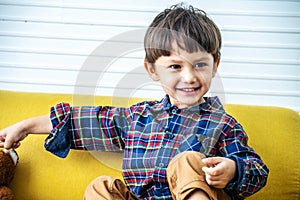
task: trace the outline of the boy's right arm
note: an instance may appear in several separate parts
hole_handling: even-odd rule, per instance
[[[52,125],[51,121],[49,117],[49,114],[45,115],[44,115],[36,117],[21,121],[6,128],[2,130],[0,130],[0,147],[5,149],[16,148],[20,146],[20,141],[22,141],[29,134],[49,134],[53,128]]]

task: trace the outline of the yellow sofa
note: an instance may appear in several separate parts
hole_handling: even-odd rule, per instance
[[[44,150],[43,145],[46,135],[29,135],[17,150],[20,158],[15,177],[11,185],[15,194],[16,200],[55,200],[60,199],[73,200],[82,199],[85,188],[95,177],[102,175],[108,175],[121,178],[120,165],[121,160],[119,155],[113,154],[93,154],[89,152],[72,150],[66,159],[59,158]],[[300,199],[300,118],[298,113],[289,109],[276,107],[239,105],[226,105],[226,110],[238,119],[244,127],[248,134],[250,145],[260,154],[270,170],[268,182],[266,186],[260,191],[248,199],[269,199],[274,200],[279,199],[296,200]],[[72,95],[28,93],[0,91],[0,129],[19,121],[27,118],[48,113],[50,106],[63,101],[72,103]],[[95,104],[111,104],[111,98],[107,97],[96,97]],[[140,100],[134,98],[130,103]]]

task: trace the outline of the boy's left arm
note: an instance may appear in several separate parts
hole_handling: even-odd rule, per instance
[[[229,192],[242,197],[247,197],[253,194],[258,191],[266,185],[269,170],[260,157],[252,148],[247,145],[248,139],[246,134],[240,124],[236,123],[233,128],[228,131],[225,131],[225,134],[221,136],[220,141],[220,150],[224,157],[224,158],[220,160],[221,168],[223,165],[223,171],[227,173],[227,178],[231,178],[225,188]],[[234,171],[234,174],[231,173],[233,172],[226,167],[231,166]],[[230,163],[228,160],[234,161]],[[233,162],[235,166],[232,165]]]

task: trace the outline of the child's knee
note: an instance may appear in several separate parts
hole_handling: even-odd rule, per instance
[[[205,181],[205,173],[201,170],[204,165],[202,161],[203,158],[205,158],[205,155],[199,152],[191,151],[187,151],[179,154],[174,157],[170,162],[167,168],[167,178],[169,182],[176,182],[184,180],[188,182],[192,179],[196,179],[198,180]]]
[[[93,185],[93,186],[97,185],[106,186],[107,188],[111,188],[110,187],[116,179],[114,177],[108,176],[100,176],[98,177],[92,181],[89,185]]]
[[[90,183],[87,187],[85,191],[84,198],[85,200],[97,198],[95,197],[103,197],[101,196],[111,192],[113,183],[114,183],[116,179],[112,177],[108,176],[99,176]]]
[[[197,166],[197,168],[204,166],[202,159],[206,157],[205,155],[199,152],[191,151],[188,151],[177,154],[172,160],[171,160],[168,166],[167,170],[171,168],[176,167],[176,168],[180,166],[181,167],[190,167]]]
[[[127,188],[125,184],[119,179],[114,178],[110,176],[100,176],[91,182],[87,189],[85,193],[85,200],[101,199],[112,200],[129,200],[127,199],[134,200],[139,200],[139,198]]]

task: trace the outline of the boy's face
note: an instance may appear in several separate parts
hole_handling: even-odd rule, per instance
[[[177,52],[172,52],[170,56],[161,56],[155,61],[154,65],[149,63],[145,62],[145,67],[151,78],[155,81],[159,81],[162,85],[163,89],[169,96],[172,104],[180,108],[192,107],[204,102],[203,96],[207,93],[210,87],[212,78],[215,76],[219,62],[219,60],[214,63],[213,56],[205,51],[200,51],[193,53],[189,53],[184,50],[179,49]]]

